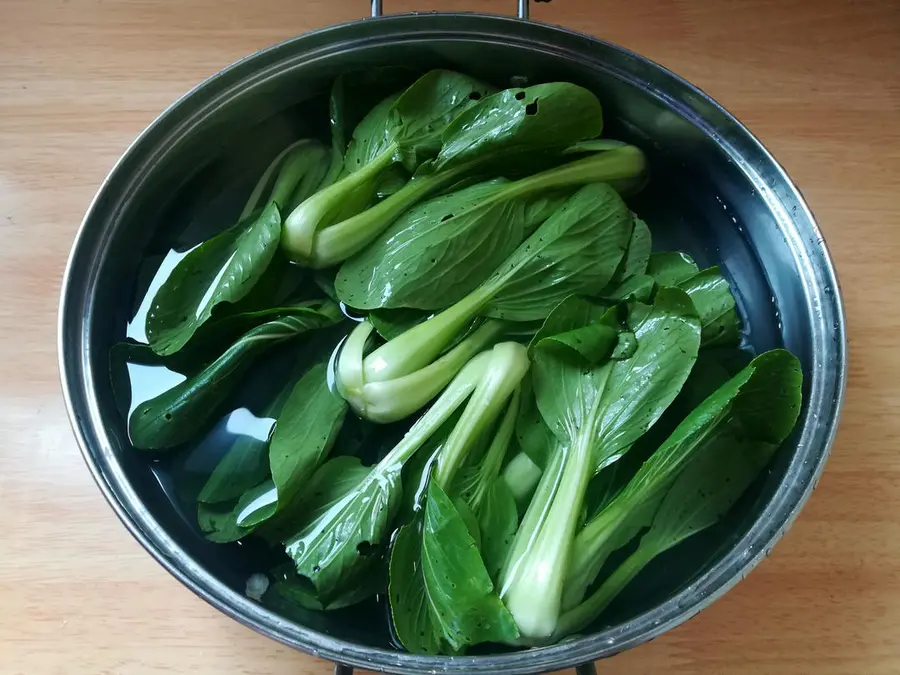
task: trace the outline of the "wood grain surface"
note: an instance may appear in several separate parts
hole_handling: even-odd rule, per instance
[[[94,486],[76,447],[63,408],[56,367],[56,313],[63,265],[82,214],[107,171],[137,134],[177,96],[229,63],[259,48],[308,30],[363,16],[367,0],[0,0],[0,448],[0,674],[57,674],[326,675],[330,664],[286,649],[226,618],[176,582],[126,533]],[[600,36],[651,57],[704,89],[750,127],[785,165],[818,215],[842,280],[850,331],[850,368],[846,407],[836,446],[818,490],[787,537],[752,575],[713,607],[655,642],[602,663],[601,674],[896,674],[900,672],[900,309],[896,269],[900,254],[900,11],[897,1],[804,0],[556,0],[534,6],[533,17]],[[419,9],[512,11],[514,0],[384,0],[387,13]]]

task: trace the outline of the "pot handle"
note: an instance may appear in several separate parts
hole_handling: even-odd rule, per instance
[[[596,671],[594,663],[588,663],[575,667],[575,675],[596,675]],[[354,671],[352,667],[341,664],[335,664],[334,675],[353,675]]]
[[[517,16],[521,19],[529,19],[529,0],[517,0]],[[382,4],[383,4],[382,0],[371,0],[371,17],[378,17],[383,15]],[[551,0],[534,0],[537,2],[548,2]]]

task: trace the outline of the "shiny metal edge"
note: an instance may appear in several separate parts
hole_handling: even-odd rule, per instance
[[[174,542],[164,536],[162,541],[142,527],[142,523],[156,523],[145,510],[129,511],[90,454],[85,428],[88,423],[73,404],[72,390],[91,391],[89,369],[85,368],[85,353],[76,358],[66,350],[66,337],[71,317],[71,290],[74,267],[87,237],[86,228],[104,196],[104,191],[126,160],[163,119],[201,89],[250,60],[288,44],[361,23],[349,22],[302,35],[253,53],[200,84],[173,103],[137,137],[107,175],[83,218],[66,266],[61,293],[58,343],[60,375],[66,407],[77,441],[91,473],[113,510],[130,532],[170,573],[216,608],[257,631],[314,655],[364,668],[379,668],[391,673],[452,672],[528,674],[563,668],[605,657],[650,640],[695,615],[734,586],[762,560],[795,519],[817,483],[835,437],[845,392],[847,365],[846,320],[837,277],[831,257],[808,205],[776,160],[744,126],[705,93],[663,67],[629,51],[593,37],[560,27],[527,22],[562,35],[579,38],[617,51],[656,68],[678,84],[721,111],[722,115],[750,140],[785,180],[819,240],[826,279],[835,288],[833,310],[836,328],[827,328],[837,334],[837,388],[830,407],[824,444],[815,466],[808,469],[803,491],[771,501],[762,516],[782,512],[781,527],[763,537],[752,527],[733,550],[673,598],[625,624],[561,644],[507,655],[468,657],[427,657],[356,645],[293,624],[247,600],[210,576],[185,555],[173,555]],[[445,14],[447,18],[463,16],[501,22],[526,23],[516,19],[492,16]],[[371,23],[408,20],[408,14],[378,18]],[[88,375],[83,384],[73,382],[72,374]],[[746,544],[744,552],[756,547],[755,553],[742,556],[741,545]],[[92,409],[89,416],[97,420],[98,410]],[[128,492],[127,481],[117,486]],[[701,598],[687,603],[688,595]],[[736,567],[734,558],[743,558]]]

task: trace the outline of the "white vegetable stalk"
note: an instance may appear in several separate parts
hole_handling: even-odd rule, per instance
[[[516,387],[512,395],[508,405],[489,446],[479,466],[473,489],[466,499],[475,515],[480,514],[482,504],[486,498],[489,490],[495,480],[500,474],[503,461],[508,451],[514,432],[520,404],[520,388]]]
[[[364,167],[314,194],[294,209],[285,220],[282,235],[282,248],[289,257],[296,262],[312,267],[326,267],[320,263],[318,252],[315,248],[317,234],[320,230],[333,224],[348,215],[354,215],[366,207],[374,198],[378,179],[382,172],[394,163],[393,152],[384,152]]]
[[[503,470],[501,476],[512,494],[520,510],[529,503],[540,481],[543,472],[539,466],[533,462],[525,452],[520,452],[511,459]]]
[[[522,636],[527,639],[546,638],[553,634],[560,613],[562,592],[569,559],[569,554],[583,500],[583,495],[590,477],[591,448],[587,437],[579,436],[578,443],[567,451],[555,495],[540,526],[532,535],[530,544],[522,557],[513,560],[501,583],[500,595],[515,619]],[[556,477],[547,471],[543,480],[555,482]]]
[[[255,186],[239,217],[238,222],[244,221],[267,202],[275,201],[280,210],[288,210],[294,207],[296,203],[305,199],[319,187],[329,167],[327,160],[327,151],[317,140],[303,139],[285,148],[269,165]],[[271,187],[269,198],[263,203],[264,192]]]
[[[540,640],[553,635],[560,615],[563,589],[569,567],[572,544],[578,525],[585,493],[593,471],[592,462],[595,431],[592,424],[586,424],[575,437],[571,447],[558,449],[542,477],[535,495],[518,532],[506,567],[501,575],[500,594],[517,623],[522,637],[527,640]],[[595,419],[596,415],[588,414],[585,419]],[[596,406],[602,397],[598,396]]]
[[[527,371],[530,364],[526,349],[517,343],[506,342],[497,345],[491,350],[482,352],[466,363],[439,398],[379,463],[379,467],[405,463],[453,413],[469,397],[468,402],[459,420],[441,449],[439,465],[435,475],[451,480],[480,433],[489,427]],[[369,475],[378,476],[377,468]]]
[[[384,423],[396,421],[407,417],[423,407],[435,397],[473,356],[499,338],[503,330],[502,322],[490,320],[486,322],[444,355],[418,370],[389,379],[369,381],[363,355],[366,343],[374,327],[367,320],[356,327],[341,350],[337,368],[337,384],[340,393],[360,416],[375,422]]]
[[[475,441],[491,422],[496,419],[529,368],[529,361],[526,348],[518,343],[506,342],[496,345],[492,350],[490,363],[461,416],[441,450],[433,476],[440,486],[448,487],[452,484],[458,470]]]
[[[379,183],[385,171],[397,161],[401,151],[396,141],[365,166],[317,192],[296,207],[285,220],[282,239],[282,248],[293,261],[310,268],[318,269],[336,265],[361,250],[410,207],[436,191],[454,183],[470,169],[469,164],[440,173],[412,179],[401,189],[375,205],[371,205],[375,199]]]

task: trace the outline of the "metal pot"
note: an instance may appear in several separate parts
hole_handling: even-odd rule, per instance
[[[540,673],[587,663],[645,642],[690,618],[728,590],[766,556],[790,524],[818,481],[835,432],[843,396],[846,362],[844,319],[835,272],[812,215],[781,167],[743,126],[702,92],[654,63],[613,45],[563,29],[514,18],[463,14],[419,14],[363,20],[302,35],[242,60],[200,85],[165,112],[137,139],[108,176],[86,214],[71,255],[62,292],[59,343],[62,382],[73,427],[87,463],[110,504],[135,537],[178,579],[214,606],[252,628],[293,647],[343,664],[394,673]],[[340,72],[369,65],[410,64],[455,68],[500,84],[568,79],[593,89],[604,103],[609,135],[636,143],[647,151],[653,176],[637,211],[653,224],[658,247],[686,249],[702,264],[721,263],[731,281],[748,328],[747,339],[758,350],[784,345],[801,359],[805,376],[803,412],[795,432],[782,449],[768,474],[722,526],[695,538],[654,563],[592,632],[559,645],[521,652],[463,657],[424,657],[393,650],[368,619],[345,612],[289,618],[246,598],[243,593],[249,563],[238,554],[205,542],[173,505],[147,459],[132,450],[110,386],[108,351],[122,337],[139,281],[137,268],[166,223],[168,235],[188,218],[198,199],[207,200],[260,152],[317,130],[310,120],[326,118],[321,95]],[[527,15],[527,0],[519,0],[520,15]]]

